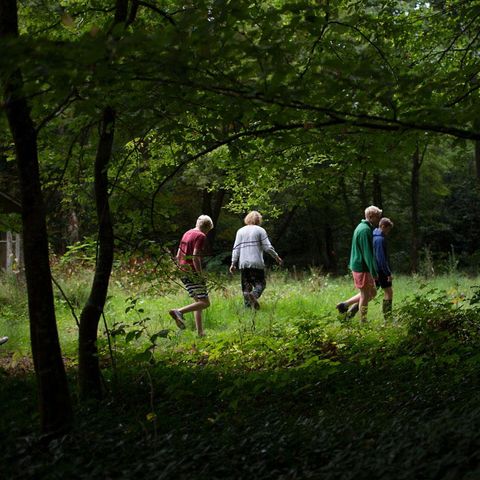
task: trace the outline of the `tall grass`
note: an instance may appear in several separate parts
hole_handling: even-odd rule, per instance
[[[134,322],[143,321],[147,331],[128,346],[132,349],[142,349],[148,342],[148,334],[169,330],[168,338],[159,342],[158,352],[193,344],[198,345],[231,339],[240,340],[246,335],[266,336],[273,335],[280,329],[283,335],[288,335],[288,327],[306,322],[316,324],[328,331],[339,332],[358,327],[358,318],[347,324],[342,322],[334,306],[355,293],[350,276],[334,277],[313,270],[294,277],[283,271],[272,272],[267,278],[267,288],[260,300],[261,306],[259,311],[245,309],[240,289],[239,275],[211,275],[211,307],[204,311],[204,324],[207,336],[204,340],[196,337],[192,313],[186,315],[187,331],[178,331],[167,312],[172,308],[177,308],[191,301],[180,284],[166,281],[158,282],[147,281],[126,285],[119,275],[113,277],[105,310],[105,316],[109,330],[122,323],[128,329],[134,328]],[[22,355],[30,355],[28,312],[25,285],[17,277],[1,276],[0,281],[0,335],[9,335],[10,341],[0,351],[0,356],[12,351]],[[74,316],[71,311],[72,306],[78,318],[89,293],[92,271],[80,270],[73,275],[55,278],[63,290],[63,294],[55,287],[56,314],[61,345],[65,355],[72,357],[76,356],[78,330]],[[419,276],[399,276],[394,279],[394,319],[396,309],[417,293],[437,289],[452,297],[469,297],[474,286],[478,283],[477,279],[458,275],[449,275],[426,279]],[[385,329],[401,329],[401,322],[386,326],[381,312],[382,294],[381,289],[369,308],[369,323],[357,331],[362,335],[385,335]],[[99,326],[99,341],[106,343],[106,330],[103,323]],[[136,308],[126,313],[126,308],[133,297],[137,299]],[[125,343],[123,338],[116,338],[117,347],[124,349]]]

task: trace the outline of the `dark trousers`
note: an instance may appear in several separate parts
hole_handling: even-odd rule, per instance
[[[251,292],[258,298],[261,296],[266,286],[265,272],[263,269],[249,268],[245,268],[241,270],[241,285],[243,294]],[[250,302],[245,298],[245,305],[250,307]]]

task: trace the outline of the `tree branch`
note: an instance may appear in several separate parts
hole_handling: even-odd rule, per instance
[[[156,6],[149,3],[145,1],[140,0],[139,2],[138,0],[138,5],[143,7],[148,8],[154,11],[160,15],[171,24],[171,25],[176,26],[176,24],[174,20],[171,15],[170,15]]]
[[[394,77],[396,82],[398,82],[398,78],[395,71],[386,57],[382,50],[363,33],[360,29],[353,25],[337,21],[331,21],[330,24],[336,24],[347,28],[351,28],[362,36],[378,53],[388,67]]]
[[[227,145],[237,140],[247,137],[257,138],[281,132],[301,129],[305,129],[307,125],[303,122],[287,125],[278,125],[263,129],[253,130],[249,130],[237,133],[223,140],[218,141],[194,155],[192,155],[178,165],[159,183],[152,196],[151,205],[151,224],[154,231],[155,229],[153,215],[156,196],[157,196],[163,186],[189,164],[203,156],[214,151],[222,146]],[[310,124],[307,128],[322,128],[339,124],[343,122],[336,120],[331,120],[324,123]]]
[[[35,130],[36,130],[37,135],[40,131],[46,124],[65,110],[77,99],[76,91],[72,90],[62,102],[48,115],[39,123]]]

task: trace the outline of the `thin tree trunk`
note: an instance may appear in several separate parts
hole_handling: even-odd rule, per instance
[[[411,178],[411,263],[410,268],[412,273],[418,272],[419,260],[419,248],[420,244],[419,231],[419,203],[420,181],[420,171],[421,163],[419,147],[417,143],[412,159]]]
[[[342,174],[339,181],[339,184],[343,201],[345,206],[347,215],[349,220],[352,231],[356,225],[355,215],[348,195],[347,188],[344,177]]]
[[[477,186],[480,187],[480,140],[475,140],[474,143],[474,159],[475,175]],[[476,118],[473,122],[473,126],[476,132],[480,132],[480,120]]]
[[[367,191],[366,184],[367,175],[368,175],[367,171],[364,169],[361,176],[359,184],[359,196],[362,209],[365,209],[369,204]]]
[[[101,377],[98,354],[97,343],[98,325],[105,306],[109,281],[113,263],[114,237],[108,197],[108,165],[111,158],[115,124],[115,112],[109,107],[105,107],[103,114],[99,141],[95,163],[95,196],[98,225],[98,248],[96,265],[94,277],[89,297],[80,315],[79,346],[79,384],[81,396],[85,398],[101,398],[102,394]]]
[[[36,133],[27,102],[22,93],[23,83],[21,72],[17,71],[4,83],[5,99],[4,105],[15,146],[21,193],[25,272],[27,288],[32,353],[37,382],[41,429],[44,433],[57,434],[68,429],[72,421],[73,416],[66,375],[61,353],[55,316],[53,290],[51,280],[45,210],[40,181]],[[18,36],[17,0],[0,0],[0,38],[8,36]]]
[[[480,185],[480,141],[476,139],[475,144],[475,171],[476,175],[477,185]]]
[[[310,207],[307,210],[310,221],[309,223],[311,228],[312,235],[314,240],[312,243],[310,251],[311,255],[311,264],[316,265],[321,262],[322,254],[322,239],[318,232],[318,225],[314,224],[313,219],[315,218],[314,213]],[[316,261],[318,257],[318,262]],[[312,248],[315,247],[315,250]]]
[[[381,209],[383,209],[383,199],[382,194],[381,179],[380,174],[376,173],[373,176],[373,204]]]
[[[113,229],[108,196],[108,166],[111,159],[115,127],[115,110],[107,105],[103,111],[100,131],[100,135],[95,163],[95,197],[98,225],[98,247],[95,272],[89,298],[80,315],[79,344],[79,382],[80,394],[83,398],[100,399],[102,394],[101,374],[97,348],[98,325],[104,310],[113,263],[114,241]],[[127,17],[130,23],[134,21],[138,6],[138,2],[132,2],[132,9],[129,17],[129,0],[115,0],[115,14],[112,29],[122,23],[126,25]]]
[[[324,224],[325,255],[326,253],[326,266],[327,270],[333,273],[336,273],[338,268],[337,259],[335,252],[334,234],[333,233],[332,225],[330,221],[329,221]]]
[[[216,192],[212,192],[205,188],[202,193],[202,213],[211,216],[214,226],[216,227],[221,213],[221,209],[223,205],[226,192],[222,189]],[[207,236],[208,240],[208,246],[210,250],[213,250],[214,243],[216,238],[217,228],[214,228],[208,232]]]
[[[281,240],[290,226],[293,219],[298,208],[298,206],[294,206],[293,208],[288,211],[282,222],[280,226],[275,232],[275,236],[273,242],[274,245],[277,245]]]
[[[68,241],[69,245],[75,244],[80,241],[79,223],[78,218],[76,213],[73,209],[69,214],[68,219],[68,225],[67,229],[68,235]]]

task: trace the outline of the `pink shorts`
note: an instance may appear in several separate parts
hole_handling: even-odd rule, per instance
[[[355,288],[362,289],[369,287],[375,287],[375,283],[372,275],[368,272],[352,272],[354,281]]]

